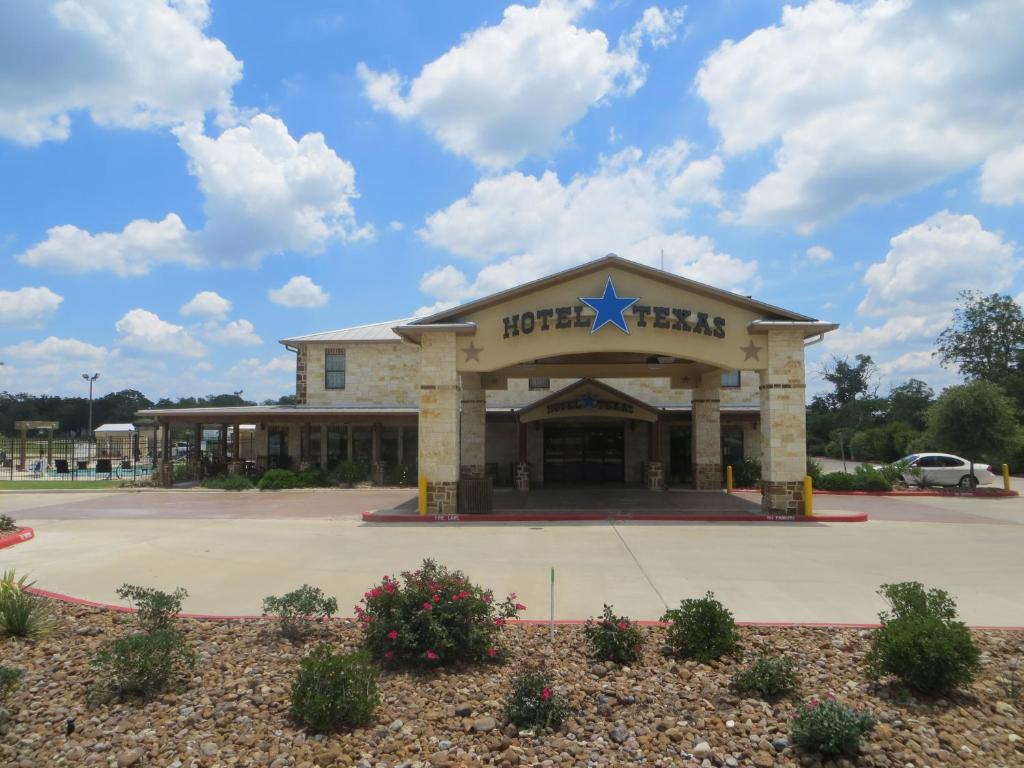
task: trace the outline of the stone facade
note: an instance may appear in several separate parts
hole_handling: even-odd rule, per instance
[[[427,514],[438,514],[439,504],[453,512],[457,510],[457,483],[460,472],[459,433],[460,383],[456,368],[456,335],[452,332],[435,332],[424,335],[420,347],[418,380],[420,389],[419,406],[419,474],[428,480]],[[428,491],[431,487],[436,489],[432,497]]]
[[[803,493],[803,480],[778,482],[762,481],[762,507],[767,514],[781,515],[794,517],[805,513],[805,503]]]
[[[803,514],[803,493],[792,490],[799,485],[802,492],[802,480],[806,473],[806,431],[804,340],[799,332],[778,330],[767,333],[764,340],[767,366],[760,374],[762,479],[765,490],[761,501],[765,512],[781,514]]]
[[[486,396],[482,386],[479,374],[461,374],[461,407],[460,434],[462,475],[470,477],[483,477],[486,458]]]
[[[309,343],[300,346],[299,358],[304,363],[305,391],[297,390],[297,396],[305,397],[301,403],[311,405],[379,404],[417,406],[419,399],[419,347],[399,342],[367,342],[343,344],[333,343]],[[326,389],[325,354],[328,349],[339,349],[344,351],[346,359],[345,389]]]
[[[718,374],[704,374],[699,387],[693,391],[692,408],[694,475],[694,485],[697,490],[710,490],[722,487],[721,445],[720,388]]]

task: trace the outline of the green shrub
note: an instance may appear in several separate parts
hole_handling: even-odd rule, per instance
[[[752,488],[757,486],[761,479],[761,463],[756,459],[748,458],[744,458],[733,464],[733,485],[737,488]]]
[[[176,615],[181,612],[183,601],[189,594],[186,590],[179,587],[172,594],[157,589],[126,584],[124,584],[115,592],[121,599],[130,601],[136,609],[139,622],[146,631],[152,632],[170,628]]]
[[[166,690],[176,678],[190,671],[195,665],[195,655],[178,632],[172,629],[162,629],[154,632],[135,634],[109,642],[96,653],[92,663],[97,679],[97,688],[110,690],[119,695],[150,696]]]
[[[710,590],[703,598],[681,600],[679,608],[666,611],[661,620],[671,622],[668,628],[667,640],[671,653],[677,657],[707,663],[735,651],[738,641],[735,623],[731,612],[716,599]]]
[[[254,487],[249,478],[244,475],[238,474],[230,474],[226,475],[220,475],[205,479],[202,484],[204,488],[229,491],[240,491],[249,490]]]
[[[0,636],[8,636],[26,638],[38,638],[47,636],[55,630],[60,621],[47,600],[33,595],[17,585],[24,582],[16,582],[15,588],[5,588],[0,591]]]
[[[296,474],[297,487],[324,487],[329,484],[325,473],[317,467],[309,467]]]
[[[4,701],[16,687],[22,676],[22,670],[17,668],[0,665],[0,704]]]
[[[590,644],[592,653],[595,658],[622,664],[632,662],[639,658],[643,640],[640,628],[627,617],[615,615],[611,606],[605,604],[603,610],[602,618],[598,620],[591,618],[587,620],[584,626],[584,633]]]
[[[879,592],[890,604],[892,611],[880,613],[881,628],[873,634],[871,647],[865,659],[869,678],[877,680],[891,674],[913,690],[931,696],[942,696],[970,682],[980,667],[980,655],[965,624],[958,621],[955,603],[945,591],[927,590],[918,582],[883,585]]]
[[[332,479],[339,484],[349,486],[369,479],[370,473],[370,469],[368,465],[358,463],[350,461],[342,461],[337,464],[331,472]]]
[[[285,469],[269,469],[260,479],[257,486],[261,491],[268,490],[279,490],[296,488],[298,485],[298,478],[292,471]]]
[[[765,654],[758,657],[753,664],[734,675],[732,685],[736,691],[744,695],[755,694],[764,699],[774,699],[792,691],[796,684],[796,673],[792,661],[786,657],[769,655]]]
[[[379,703],[376,669],[365,652],[335,655],[329,645],[321,645],[302,660],[291,694],[290,715],[297,723],[317,733],[326,733],[369,723]]]
[[[5,514],[0,516],[0,533],[9,533],[18,530],[19,527],[13,518]]]
[[[858,491],[880,491],[887,492],[892,490],[892,483],[879,471],[868,465],[862,464],[856,467],[853,477],[854,479],[854,489]]]
[[[502,625],[526,607],[515,602],[514,593],[498,604],[494,601],[492,592],[473,584],[459,571],[452,571],[428,559],[414,572],[402,572],[400,580],[388,577],[365,593],[355,611],[364,628],[364,643],[376,661],[392,665],[426,668],[452,664],[502,658],[504,654],[499,638]]]
[[[310,632],[314,621],[330,618],[337,612],[337,600],[333,597],[326,597],[320,589],[306,584],[299,588],[280,597],[274,596],[265,598],[263,602],[263,615],[272,615],[277,617],[281,634],[289,639],[299,640]]]
[[[816,488],[820,486],[820,482],[823,475],[823,467],[819,462],[812,458],[808,457],[806,464],[806,474],[812,478],[813,486]]]
[[[173,483],[193,482],[199,479],[199,473],[197,465],[190,463],[183,462],[174,464],[173,473]]]
[[[798,704],[796,717],[792,724],[792,735],[794,743],[803,751],[819,754],[827,758],[843,756],[853,759],[859,751],[862,737],[874,728],[875,722],[868,713],[841,703],[829,697],[823,700],[813,699],[809,702]]]
[[[569,714],[570,708],[564,697],[554,692],[546,675],[538,670],[519,674],[512,682],[512,690],[506,704],[506,716],[510,722],[520,728],[526,728],[538,731],[557,730]]]
[[[820,490],[845,492],[854,490],[854,479],[853,475],[843,472],[833,472],[823,474],[816,485]]]

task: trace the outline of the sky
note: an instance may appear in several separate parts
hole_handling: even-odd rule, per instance
[[[457,0],[434,3],[295,0],[7,0],[0,7],[0,365],[0,391],[84,395],[83,372],[100,372],[96,394],[134,387],[152,398],[240,391],[248,398],[276,397],[294,391],[294,357],[276,341],[295,335],[411,316],[473,299],[614,252],[666,270],[842,325],[807,353],[811,393],[822,385],[814,372],[831,355],[870,354],[880,367],[881,391],[916,376],[938,389],[958,381],[931,354],[962,289],[1021,295],[1024,194],[1024,4],[1018,0],[813,2],[789,5],[758,0],[662,5],[632,0],[543,0],[539,4]]]

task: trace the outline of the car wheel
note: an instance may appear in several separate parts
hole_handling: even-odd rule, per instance
[[[979,482],[977,478],[970,475],[964,475],[960,480],[958,484],[959,487],[965,489],[972,489],[976,488]]]

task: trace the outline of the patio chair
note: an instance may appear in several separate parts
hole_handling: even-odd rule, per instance
[[[96,459],[95,471],[95,475],[98,476],[105,473],[108,479],[112,479],[113,469],[111,460],[107,458]]]
[[[68,460],[64,459],[56,459],[54,463],[57,475],[69,474],[70,472],[69,464]]]

